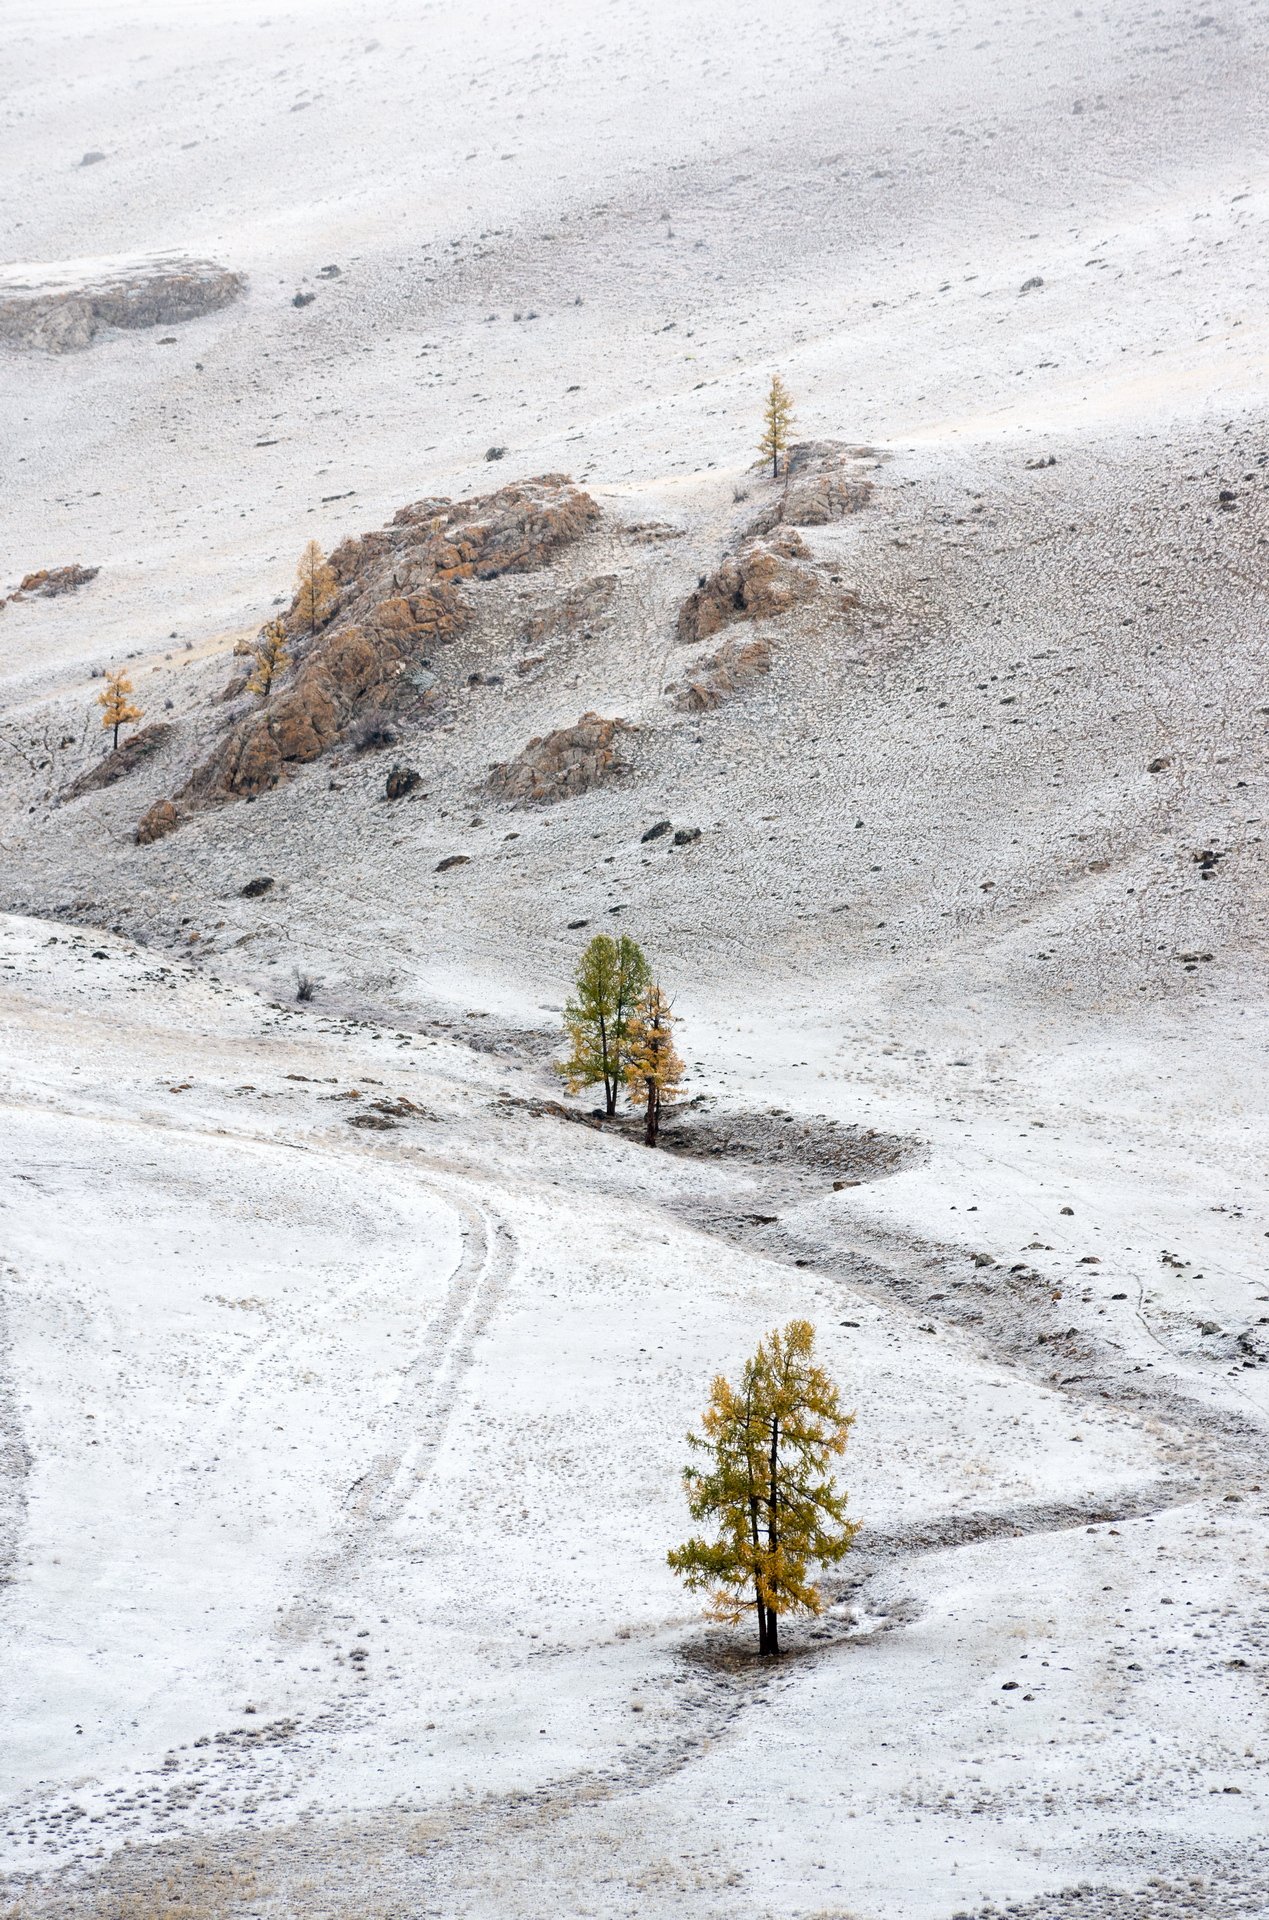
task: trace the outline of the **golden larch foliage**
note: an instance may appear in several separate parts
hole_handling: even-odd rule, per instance
[[[663,1105],[677,1095],[685,1068],[673,1042],[674,1016],[669,1002],[659,984],[648,984],[630,1019],[623,1073],[631,1105],[645,1107],[645,1141],[650,1147],[657,1144]]]
[[[333,611],[338,599],[338,585],[335,575],[316,540],[310,540],[302,553],[297,573],[296,598],[292,611],[295,621],[312,636]]]
[[[638,943],[629,936],[597,935],[590,940],[582,955],[574,982],[574,993],[564,1008],[564,1025],[570,1044],[569,1058],[557,1068],[573,1094],[590,1085],[604,1084],[606,1113],[613,1115],[629,1056],[629,1036],[634,1011],[650,983],[650,967]]]
[[[772,460],[772,477],[778,477],[781,457],[787,453],[790,431],[793,424],[793,399],[778,373],[773,375],[764,410],[764,430],[759,445],[759,452]]]
[[[757,1614],[760,1655],[779,1654],[778,1616],[787,1612],[820,1613],[822,1603],[810,1566],[836,1564],[848,1551],[859,1528],[845,1517],[847,1498],[833,1483],[832,1458],[843,1453],[854,1416],[841,1413],[838,1388],[814,1359],[815,1330],[808,1321],[796,1320],[768,1335],[744,1366],[739,1386],[716,1376],[700,1434],[688,1434],[689,1445],[706,1464],[685,1467],[684,1478],[692,1519],[713,1521],[716,1538],[694,1537],[668,1554],[668,1562],[690,1589],[707,1592],[711,1617],[735,1624],[752,1605]]]
[[[134,690],[130,678],[121,670],[108,676],[105,690],[97,697],[97,704],[103,708],[102,727],[112,730],[112,747],[117,749],[120,727],[138,722],[143,716],[143,710],[133,704],[130,698]]]
[[[251,650],[255,664],[247,683],[247,690],[267,700],[274,683],[291,661],[286,646],[287,635],[283,619],[275,618],[263,628]]]

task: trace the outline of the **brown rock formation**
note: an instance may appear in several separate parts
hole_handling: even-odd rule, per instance
[[[329,557],[339,588],[338,602],[324,629],[310,640],[296,633],[295,607],[287,616],[298,655],[289,676],[267,702],[236,722],[210,757],[195,770],[178,797],[199,804],[265,792],[282,778],[288,765],[310,762],[349,736],[363,714],[388,714],[428,700],[436,677],[419,663],[430,650],[452,642],[472,614],[459,586],[543,566],[596,522],[600,511],[565,475],[552,474],[461,503],[431,498],[400,510],[388,527],[345,540]],[[224,695],[237,697],[236,679]]]
[[[630,773],[627,742],[638,730],[622,718],[607,719],[588,711],[575,725],[533,738],[514,760],[492,766],[488,782],[490,790],[499,797],[520,805],[552,803]]]
[[[90,792],[100,790],[126,777],[164,746],[176,729],[171,723],[159,722],[139,730],[94,766],[77,777],[62,795],[63,801],[70,801]]]
[[[22,348],[58,353],[85,349],[105,326],[132,329],[176,324],[223,307],[238,297],[246,285],[244,277],[207,261],[179,260],[145,263],[91,286],[67,284],[65,269],[50,268],[42,282],[24,284],[10,279],[0,285],[0,341]]]
[[[715,653],[692,662],[686,669],[684,684],[670,686],[667,691],[675,694],[674,704],[681,711],[706,711],[715,708],[726,699],[743,691],[771,669],[772,647],[764,640],[727,640]]]
[[[779,617],[820,594],[823,582],[805,544],[794,530],[786,529],[765,540],[751,540],[723,562],[685,601],[678,617],[677,638],[682,643],[700,642],[733,622]]]
[[[10,599],[14,601],[27,597],[55,597],[75,590],[87,584],[97,576],[100,569],[73,564],[53,569],[43,569],[26,575]]]
[[[164,799],[154,803],[141,818],[135,830],[135,840],[138,845],[146,845],[166,836],[179,825],[182,817],[172,801]]]
[[[790,449],[783,489],[756,517],[748,530],[754,537],[769,533],[779,525],[802,527],[825,525],[859,511],[867,505],[873,493],[873,483],[859,472],[857,463],[866,458],[875,458],[874,449],[846,447],[834,442],[799,443]]]

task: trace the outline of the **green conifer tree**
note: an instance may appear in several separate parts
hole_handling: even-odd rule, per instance
[[[563,1021],[570,1046],[569,1058],[557,1068],[572,1092],[603,1082],[606,1114],[613,1115],[624,1078],[630,1026],[634,1011],[650,983],[650,967],[638,943],[624,934],[618,941],[606,935],[596,935],[585,948],[576,974],[574,995],[566,1004]]]

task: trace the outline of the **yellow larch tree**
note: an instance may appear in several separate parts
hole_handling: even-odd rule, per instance
[[[338,597],[338,584],[335,575],[316,540],[310,540],[302,553],[297,573],[296,597],[292,612],[296,621],[312,636],[334,610]]]
[[[564,1008],[564,1025],[570,1045],[569,1058],[557,1068],[573,1094],[590,1085],[604,1084],[606,1115],[614,1115],[627,1061],[631,1018],[650,981],[650,967],[640,947],[630,936],[597,935],[588,943],[579,961],[574,993]]]
[[[646,987],[632,1014],[627,1031],[623,1075],[631,1105],[645,1107],[645,1143],[652,1148],[657,1144],[663,1105],[678,1093],[685,1066],[673,1043],[674,1015],[661,986],[654,982]]]
[[[777,372],[772,378],[764,410],[764,429],[759,444],[759,452],[772,460],[772,477],[778,477],[781,457],[787,453],[791,428],[793,424],[793,398]]]
[[[130,697],[134,691],[131,680],[120,670],[108,676],[105,690],[97,698],[97,704],[103,708],[102,727],[112,730],[112,749],[118,749],[120,727],[137,723],[143,716],[143,710],[133,704]]]
[[[286,646],[287,634],[282,618],[276,618],[265,625],[252,648],[254,666],[247,683],[247,690],[267,700],[275,681],[288,666],[290,658]]]
[[[832,1460],[843,1453],[854,1415],[842,1414],[837,1387],[814,1358],[815,1329],[808,1321],[796,1320],[768,1335],[745,1365],[738,1387],[721,1375],[714,1380],[700,1434],[690,1433],[687,1441],[703,1465],[689,1464],[683,1472],[692,1519],[713,1522],[716,1538],[694,1537],[668,1554],[668,1563],[690,1589],[708,1593],[710,1617],[736,1624],[752,1605],[756,1613],[760,1656],[779,1655],[779,1616],[791,1612],[818,1614],[823,1605],[810,1568],[838,1563],[851,1546],[859,1527],[845,1517],[847,1498],[833,1483]]]

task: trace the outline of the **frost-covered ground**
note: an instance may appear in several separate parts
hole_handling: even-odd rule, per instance
[[[5,18],[3,277],[66,281],[165,252],[247,273],[245,299],[201,320],[0,360],[7,591],[37,566],[98,565],[88,588],[0,611],[0,1017],[3,1021],[0,1619],[3,1898],[15,1915],[376,1920],[409,1915],[948,1920],[995,1903],[1029,1915],[1267,1915],[1269,1280],[1265,1178],[1265,18],[1259,6],[828,5],[264,5],[14,1]],[[387,808],[381,756],[305,768],[279,790],[137,849],[134,821],[218,726],[229,652],[288,591],[299,545],[380,525],[402,502],[560,469],[586,482],[605,516],[560,575],[615,578],[615,613],[535,679],[471,687],[446,726],[406,736],[423,797]],[[686,1524],[677,1472],[710,1378],[793,1313],[810,1315],[857,1418],[845,1469],[860,1543],[775,1673],[702,1621],[663,1564]],[[870,508],[805,538],[862,596],[860,616],[771,622],[772,674],[712,716],[673,711],[675,609],[768,493],[751,464],[762,387],[779,366],[808,436],[874,447]],[[578,942],[608,923],[644,938],[677,1001],[691,1092],[757,1129],[748,1158],[665,1155],[536,1110],[557,1093],[548,1053]],[[640,723],[635,778],[525,815],[480,792],[485,766],[590,707]],[[126,659],[148,717],[177,725],[168,757],[104,792],[58,800],[96,753],[93,670]],[[801,1121],[893,1136],[898,1166],[847,1186],[760,1143]],[[519,640],[480,630],[470,664],[504,670]],[[703,829],[689,847],[641,839],[659,818]],[[639,548],[622,527],[666,521],[680,537]],[[408,1099],[390,1130],[348,1123]]]

